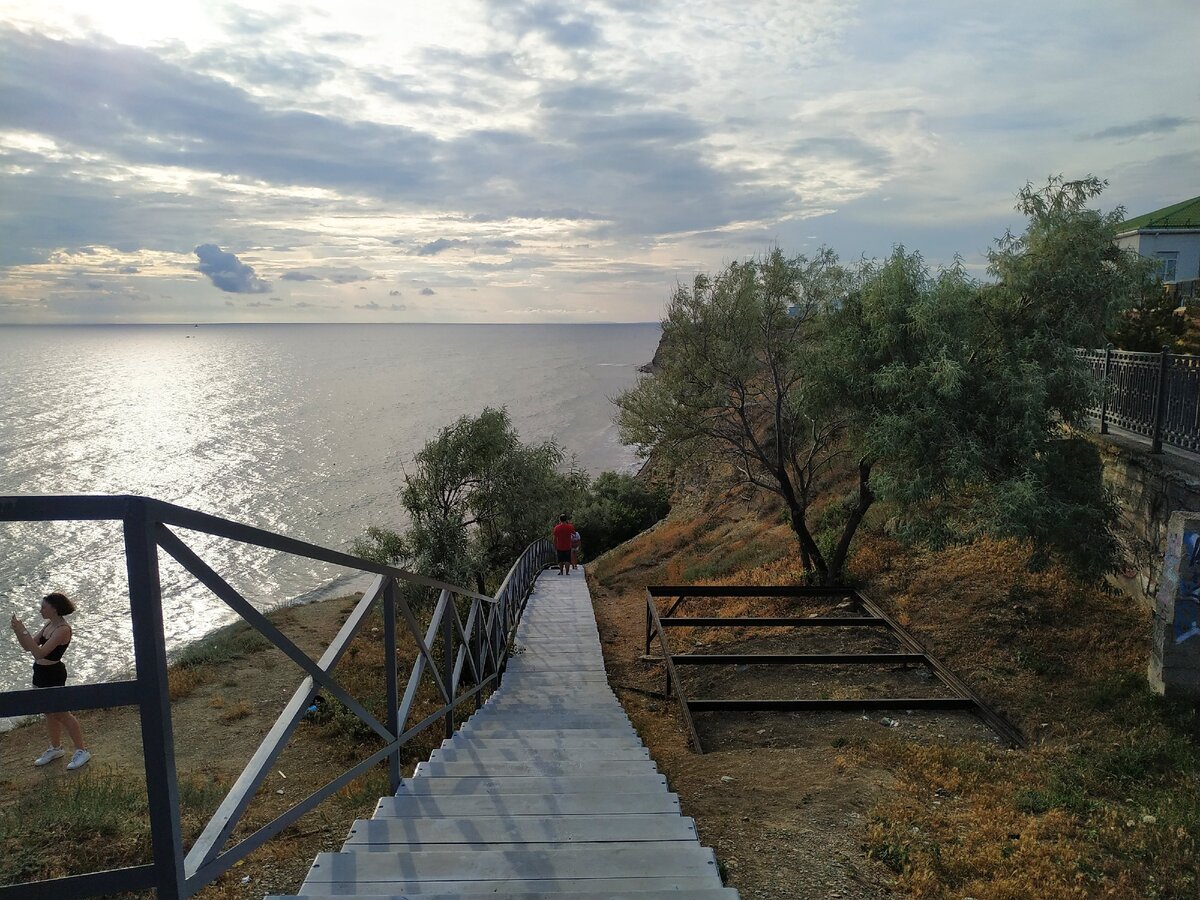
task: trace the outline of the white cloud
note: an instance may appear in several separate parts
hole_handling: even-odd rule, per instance
[[[333,12],[267,0],[250,10],[185,0],[165,5],[9,0],[0,30],[0,268],[0,322],[124,315],[145,320],[230,316],[212,285],[241,292],[278,291],[272,309],[337,317],[403,311],[350,294],[378,279],[456,298],[470,291],[473,304],[439,308],[453,319],[526,320],[533,315],[639,321],[656,318],[675,281],[775,244],[809,250],[824,241],[851,258],[903,242],[937,263],[960,251],[976,265],[991,238],[1018,223],[1011,207],[1016,188],[1053,172],[1111,178],[1105,205],[1125,204],[1133,214],[1178,200],[1179,185],[1200,165],[1200,121],[1187,91],[1163,91],[1153,59],[1173,58],[1175,35],[1200,31],[1200,11],[1186,4],[1172,7],[1172,29],[1144,28],[1143,11],[1113,2],[1014,3],[982,9],[941,0],[915,5],[854,4],[836,0],[571,4],[549,0],[461,0],[405,7],[403,29],[379,28],[395,9],[374,0],[346,0]],[[213,256],[201,278],[191,249],[209,243],[233,259]]]

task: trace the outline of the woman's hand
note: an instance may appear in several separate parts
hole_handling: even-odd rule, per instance
[[[11,617],[10,625],[15,633],[20,634],[25,631],[23,624],[14,612]]]

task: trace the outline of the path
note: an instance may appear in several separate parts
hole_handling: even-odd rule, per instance
[[[540,576],[529,599],[503,683],[486,705],[404,782],[395,797],[381,798],[373,818],[355,822],[341,852],[318,854],[298,897],[340,895],[441,900],[502,895],[507,900],[541,900],[556,897],[584,900],[678,898],[737,900],[737,891],[722,887],[713,852],[699,844],[693,820],[680,816],[678,798],[668,788],[608,686],[590,596],[581,570],[564,577],[551,568]]]

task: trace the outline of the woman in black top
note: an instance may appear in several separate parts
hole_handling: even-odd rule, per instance
[[[62,657],[71,642],[72,630],[64,617],[75,611],[74,604],[62,593],[51,593],[43,599],[39,612],[46,621],[36,638],[32,636],[18,617],[13,613],[10,624],[22,648],[34,656],[33,683],[34,688],[65,686],[67,672]],[[35,765],[42,766],[65,755],[61,745],[61,733],[64,725],[76,749],[66,768],[73,770],[85,765],[91,757],[83,738],[78,720],[70,712],[58,713],[47,713],[47,726],[51,744],[35,761]]]

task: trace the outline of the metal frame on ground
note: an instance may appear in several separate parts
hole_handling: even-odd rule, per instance
[[[918,640],[864,594],[851,588],[794,586],[706,585],[648,586],[647,591],[645,651],[648,656],[655,636],[662,648],[666,682],[665,693],[677,697],[693,748],[700,754],[705,752],[691,713],[710,711],[816,711],[882,709],[959,710],[972,712],[1012,748],[1025,747],[1025,739],[1018,729],[991,708],[961,680],[925,650]],[[928,667],[952,695],[940,697],[879,697],[844,699],[688,699],[676,669],[680,666],[699,665],[919,665]],[[901,653],[756,654],[678,654],[671,651],[665,630],[679,627],[744,628],[781,627],[812,628],[870,627],[886,629],[905,649]],[[685,617],[674,614],[685,601],[713,597],[757,597],[806,601],[839,598],[849,601],[857,614],[832,616]],[[655,598],[669,598],[674,602],[660,615]]]

